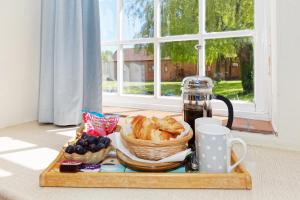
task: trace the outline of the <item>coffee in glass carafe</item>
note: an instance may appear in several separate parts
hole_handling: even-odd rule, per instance
[[[231,102],[226,98],[220,95],[214,95],[212,92],[213,86],[213,82],[209,77],[201,76],[190,76],[192,77],[187,77],[183,80],[182,85],[183,110],[184,117],[184,121],[188,123],[191,127],[195,134],[195,119],[203,117],[212,117],[212,113],[211,100],[214,99],[222,100],[227,105],[228,109],[228,117],[227,128],[231,128],[233,120],[233,108]],[[193,137],[189,142],[189,147],[194,149],[195,137],[194,135]]]

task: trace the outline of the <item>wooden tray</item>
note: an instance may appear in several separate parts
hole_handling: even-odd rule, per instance
[[[161,172],[173,169],[182,165],[182,162],[176,162],[158,163],[146,163],[140,162],[133,160],[121,152],[118,149],[116,154],[118,159],[119,159],[120,163],[132,169],[139,171],[157,172]]]
[[[251,177],[245,168],[241,165],[238,166],[233,173],[217,174],[191,173],[167,173],[133,172],[129,173],[121,172],[123,173],[111,172],[89,172],[67,173],[62,173],[58,172],[59,164],[58,164],[63,158],[63,153],[62,151],[46,170],[44,170],[40,176],[39,184],[43,187],[74,187],[107,188],[204,188],[227,189],[252,189],[252,184]],[[234,151],[231,156],[234,163],[237,160]]]

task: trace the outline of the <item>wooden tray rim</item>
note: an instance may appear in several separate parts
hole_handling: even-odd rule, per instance
[[[93,172],[65,173],[60,173],[51,171],[54,166],[60,161],[64,153],[61,151],[54,161],[40,174],[39,181],[39,185],[42,187],[78,187],[83,188],[87,187],[94,188],[183,188],[190,188],[233,189],[245,189],[249,190],[252,189],[252,183],[251,176],[244,166],[240,164],[233,173],[216,174],[202,173],[176,173],[154,172],[107,172],[97,173]],[[235,162],[237,158],[234,152],[232,152],[232,158]]]

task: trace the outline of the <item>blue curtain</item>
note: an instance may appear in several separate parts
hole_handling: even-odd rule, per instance
[[[39,112],[39,122],[44,123],[53,123],[59,125],[75,125],[81,123],[81,109],[86,109],[97,112],[101,112],[102,102],[101,73],[100,27],[99,8],[99,4],[98,0],[42,0],[42,19],[41,42],[41,58],[40,81]]]

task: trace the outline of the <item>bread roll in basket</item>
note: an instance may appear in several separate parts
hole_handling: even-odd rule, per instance
[[[185,134],[174,139],[160,141],[156,141],[143,139],[137,139],[129,135],[128,127],[132,128],[131,126],[127,124],[129,126],[123,126],[120,131],[121,135],[121,140],[123,144],[131,153],[140,158],[148,160],[160,160],[164,158],[168,157],[182,151],[186,150],[188,147],[188,142],[193,136],[193,132],[192,130],[187,123],[183,122],[179,122],[183,125]]]

